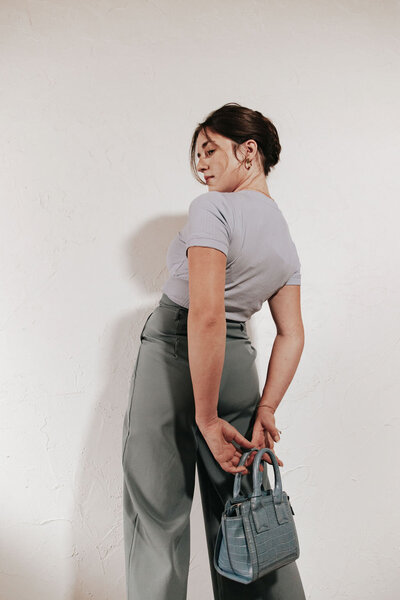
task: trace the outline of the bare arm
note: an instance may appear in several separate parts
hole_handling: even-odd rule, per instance
[[[190,304],[188,316],[188,346],[189,362],[195,402],[196,421],[198,425],[216,420],[220,383],[225,358],[226,330],[224,292],[225,288],[226,256],[223,252],[213,248],[192,246],[188,250],[189,280],[189,290]]]
[[[298,366],[304,345],[304,331],[301,314],[300,301],[300,285],[288,285],[282,287],[268,300],[272,316],[276,325],[277,332],[268,366],[266,380],[259,404],[253,430],[252,443],[258,447],[266,446],[274,451],[274,441],[278,442],[280,438],[279,430],[276,426],[274,414],[292,380]],[[251,456],[246,463],[247,467],[251,465],[255,457]],[[268,462],[273,462],[267,453],[262,458]],[[275,455],[279,465],[283,466],[281,459]]]
[[[245,466],[237,467],[242,453],[233,442],[248,449],[253,447],[252,443],[246,438],[232,425],[218,415],[218,406],[220,382],[225,358],[226,336],[225,305],[224,300],[226,256],[223,252],[214,248],[191,246],[188,250],[190,303],[188,319],[188,347],[189,361],[195,404],[195,421],[215,459],[225,471],[232,473],[245,472]]]
[[[293,378],[300,360],[304,345],[304,330],[301,313],[300,294],[300,285],[288,285],[281,288],[268,300],[272,316],[276,325],[277,331],[268,366],[266,380],[259,405],[265,405],[275,412]]]

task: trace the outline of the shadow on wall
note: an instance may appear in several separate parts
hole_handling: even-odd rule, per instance
[[[100,600],[112,596],[125,597],[125,583],[122,508],[122,433],[123,421],[129,400],[129,390],[140,342],[140,333],[148,315],[157,305],[162,294],[161,289],[168,276],[166,257],[168,246],[187,220],[187,214],[180,216],[166,216],[152,219],[142,226],[122,246],[122,260],[125,265],[127,276],[132,282],[131,311],[119,317],[114,324],[111,346],[103,353],[98,369],[99,381],[108,376],[103,389],[99,391],[99,400],[92,412],[92,421],[89,426],[77,471],[74,475],[74,507],[71,525],[71,546],[75,572],[74,576],[75,587],[70,600],[80,600],[90,595]],[[118,574],[114,581],[112,593],[104,588],[106,573]],[[134,309],[139,300],[149,296],[153,301],[144,309]]]

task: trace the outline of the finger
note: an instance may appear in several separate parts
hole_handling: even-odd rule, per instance
[[[251,463],[251,458],[250,456],[245,460],[244,465],[247,467],[249,467]]]
[[[270,464],[272,464],[272,459],[270,457],[269,453],[264,453],[261,458],[261,460],[260,464],[262,465],[262,461],[265,461],[269,463]]]
[[[272,465],[273,464],[272,461],[271,456],[270,458],[269,454],[265,453],[262,458],[262,460],[264,460],[270,464]],[[278,457],[274,451],[274,454],[277,460],[279,466],[283,466],[283,462]]]
[[[275,455],[277,461],[279,466],[283,466],[283,462]]]
[[[260,448],[261,448],[261,445],[264,444],[264,437],[263,430],[260,430],[256,432],[253,431],[253,434],[251,442],[253,446]]]
[[[224,470],[228,472],[236,474],[237,473],[246,474],[248,473],[247,469],[243,466],[238,467],[232,466],[228,466],[224,467],[221,465]]]
[[[241,446],[249,449],[253,447],[253,445],[251,441],[246,438],[236,430],[235,429],[235,434],[233,438],[233,440],[239,444]]]
[[[247,466],[250,466],[253,462],[256,455],[257,450],[258,452],[258,447],[253,444],[252,448],[256,447],[257,449],[250,453],[249,454],[246,459],[244,464]]]
[[[222,462],[219,464],[226,470],[230,469],[229,470],[229,472],[234,473],[235,473],[239,472],[243,474],[247,474],[248,472],[246,465],[240,465],[233,463],[233,459],[229,459]]]
[[[272,439],[276,442],[278,442],[280,439],[280,430],[275,427],[274,427],[269,430],[269,433]]]
[[[254,462],[255,455],[251,455],[249,461],[248,465],[246,466],[251,466]]]
[[[262,473],[264,469],[263,463],[264,459],[268,464],[273,465],[272,460],[269,454],[265,453],[262,457],[260,463],[260,469]],[[246,467],[251,467],[252,463],[253,464],[256,453],[255,450],[254,452],[250,454],[244,463]],[[276,458],[279,466],[283,466],[283,461],[277,457],[276,453],[274,452]],[[249,472],[247,469],[247,473]]]

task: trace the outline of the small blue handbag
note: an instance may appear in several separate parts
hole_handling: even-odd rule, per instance
[[[239,495],[242,473],[235,474],[232,498],[227,500],[221,520],[214,550],[214,566],[220,574],[235,581],[247,584],[275,570],[296,560],[300,554],[298,538],[293,516],[294,512],[289,500],[289,496],[283,491],[280,470],[275,454],[268,448],[253,448],[243,453],[239,462],[239,466],[243,465],[251,452],[258,450],[253,462],[253,492],[249,496]],[[261,489],[263,473],[259,470],[262,454],[269,453],[273,464],[275,484],[273,489]],[[263,459],[263,468],[267,468],[268,462]]]

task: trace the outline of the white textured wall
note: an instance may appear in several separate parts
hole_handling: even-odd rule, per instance
[[[160,296],[160,288],[166,277],[165,254],[169,242],[183,224],[189,202],[204,189],[191,178],[187,160],[190,137],[197,122],[225,102],[236,101],[270,115],[279,130],[283,149],[281,161],[267,182],[289,223],[303,265],[302,302],[307,344],[298,370],[276,416],[283,434],[275,452],[283,459],[282,480],[293,502],[302,551],[298,563],[309,600],[392,600],[400,595],[399,550],[399,360],[400,356],[399,181],[394,175],[399,145],[399,2],[313,1],[272,2],[260,1],[147,2],[3,0],[0,6],[1,314],[1,518],[0,595],[3,600],[116,599],[125,597],[120,458],[122,422],[141,326]],[[192,555],[188,600],[212,598],[198,488],[192,512]],[[249,326],[257,351],[261,387],[275,330],[266,305]]]

